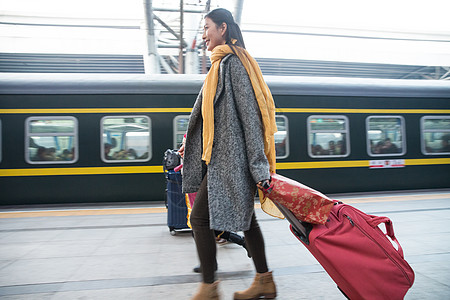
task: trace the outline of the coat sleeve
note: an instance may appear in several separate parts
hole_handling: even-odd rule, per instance
[[[201,105],[202,101],[202,91],[200,91],[191,113],[186,136],[185,147],[185,151],[183,163],[183,169],[182,192],[185,193],[191,193],[197,191],[202,181],[203,167],[201,163],[202,149],[202,139],[201,135],[202,131]]]
[[[263,127],[261,115],[250,79],[244,67],[237,56],[234,55],[230,57],[228,64],[231,78],[232,88],[236,105],[237,112],[244,132],[247,155],[249,163],[249,168],[255,183],[270,178],[269,165],[267,158],[264,152]]]

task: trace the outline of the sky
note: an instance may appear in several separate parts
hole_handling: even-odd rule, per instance
[[[263,56],[274,57],[278,55],[288,58],[319,60],[409,64],[438,65],[450,65],[450,25],[449,21],[450,1],[440,0],[423,1],[411,0],[379,0],[375,1],[357,0],[277,1],[277,5],[273,5],[273,1],[244,0],[242,29],[272,30],[301,33],[305,35],[293,34],[268,34],[263,37],[265,47],[261,48],[261,34],[245,33],[247,47],[255,57]],[[428,40],[442,40],[445,42],[429,42]]]
[[[248,50],[255,57],[319,60],[424,65],[450,66],[450,25],[448,14],[450,7],[450,0],[380,0],[374,1],[358,0],[244,0],[241,23],[241,27]],[[97,18],[109,24],[142,26],[143,10],[143,0],[0,0],[0,52],[73,53],[141,54],[144,50],[144,33],[140,30],[130,30],[95,28],[81,28],[29,27],[5,24],[11,22],[28,22],[31,17],[34,21],[45,22],[51,15],[52,22],[71,23],[80,18],[88,18],[91,24],[95,24]],[[219,6],[233,10],[235,1],[227,0],[213,0],[213,7]],[[154,0],[154,6],[177,7],[179,0]],[[184,0],[185,3],[205,3],[205,0]],[[281,35],[270,32],[285,32]]]
[[[273,25],[270,23],[292,26],[309,26],[347,28],[377,30],[385,30],[415,32],[444,32],[449,33],[448,13],[450,8],[450,2],[446,0],[429,0],[425,1],[411,0],[379,0],[375,1],[359,0],[321,0],[311,1],[300,0],[296,1],[286,0],[276,0],[277,5],[273,5],[274,1],[270,0],[244,0],[244,19],[249,23],[261,23],[261,19],[270,21],[266,24]]]

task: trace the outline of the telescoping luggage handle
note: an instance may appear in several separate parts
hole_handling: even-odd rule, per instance
[[[402,258],[404,258],[404,255],[403,250],[400,244],[396,238],[394,233],[393,224],[391,220],[387,217],[381,216],[373,216],[371,219],[367,220],[368,224],[374,228],[378,226],[379,224],[384,223],[386,228],[386,233],[385,235],[389,237],[398,247],[397,251]]]
[[[295,232],[302,242],[303,242],[307,245],[309,245],[309,234],[312,228],[312,225],[308,223],[304,222],[302,222],[296,218],[294,214],[287,208],[280,204],[274,201],[273,202],[286,218],[289,222],[295,231]]]

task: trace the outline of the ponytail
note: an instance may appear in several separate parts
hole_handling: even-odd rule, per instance
[[[236,45],[245,49],[245,45],[241,31],[238,25],[234,22],[232,23],[234,24],[229,24],[228,26],[226,44],[234,44],[231,42],[233,38],[234,39],[237,40],[234,45]]]

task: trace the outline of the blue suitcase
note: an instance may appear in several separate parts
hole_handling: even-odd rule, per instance
[[[188,210],[186,204],[185,196],[182,192],[182,179],[181,172],[176,172],[172,170],[168,170],[166,174],[167,184],[167,195],[166,206],[168,210],[167,222],[171,235],[175,235],[177,230],[189,228],[187,224],[187,216]]]

